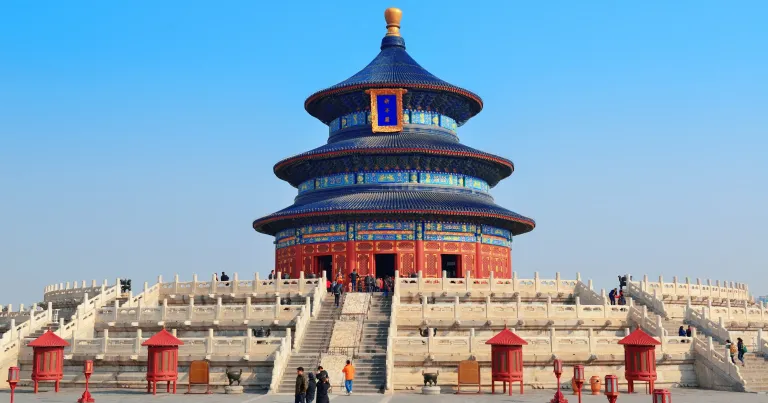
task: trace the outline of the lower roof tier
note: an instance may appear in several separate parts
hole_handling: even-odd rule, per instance
[[[316,223],[338,220],[391,219],[397,218],[427,220],[462,220],[491,225],[509,230],[513,236],[531,231],[536,226],[533,220],[496,205],[491,197],[473,192],[427,189],[411,186],[364,186],[352,189],[333,189],[297,197],[293,205],[270,215],[261,218],[253,222],[253,227],[256,231],[274,236],[278,231],[307,223]]]
[[[275,165],[274,171],[278,178],[285,180],[296,187],[307,180],[322,176],[348,172],[375,170],[421,170],[465,174],[483,179],[491,186],[495,186],[499,181],[511,175],[514,169],[513,163],[507,159],[466,146],[454,140],[425,131],[410,130],[400,134],[376,134],[352,137],[332,142],[304,153],[282,160]]]

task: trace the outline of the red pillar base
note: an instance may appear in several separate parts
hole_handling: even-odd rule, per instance
[[[550,403],[568,403],[568,401],[564,396],[562,392],[558,389],[554,396],[550,401]]]
[[[77,402],[80,403],[91,403],[95,402],[91,395],[88,391],[85,391],[81,397]]]

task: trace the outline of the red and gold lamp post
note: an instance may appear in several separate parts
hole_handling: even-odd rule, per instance
[[[619,394],[618,387],[618,380],[617,376],[613,375],[606,375],[605,380],[605,394],[609,402],[610,403],[615,403],[617,399]]]
[[[669,390],[667,389],[654,389],[653,392],[653,403],[670,403],[672,402],[671,398],[671,394]]]
[[[89,379],[93,372],[93,360],[86,360],[84,363],[84,373],[86,381],[85,386],[85,390],[83,394],[79,400],[78,398],[78,403],[91,403],[95,402],[91,395],[89,391]]]
[[[10,367],[8,371],[8,377],[7,381],[9,385],[11,390],[10,397],[10,403],[14,403],[14,394],[16,386],[19,381],[20,377],[20,367]]]
[[[584,365],[575,365],[573,369],[574,373],[573,377],[577,395],[578,395],[578,399],[579,403],[581,403],[581,392],[583,385],[585,381],[584,370]]]
[[[564,396],[561,390],[561,385],[560,380],[562,373],[563,369],[563,365],[562,360],[558,359],[554,359],[554,373],[557,379],[557,390],[553,398],[549,403],[568,403],[567,399]]]

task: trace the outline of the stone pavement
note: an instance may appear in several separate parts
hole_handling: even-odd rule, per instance
[[[459,395],[445,394],[437,396],[424,396],[412,393],[404,393],[393,395],[355,395],[351,396],[335,395],[331,396],[331,400],[337,403],[417,403],[468,402],[489,403],[493,402],[508,403],[547,403],[552,397],[554,390],[529,390],[524,396],[516,395]],[[96,403],[134,403],[158,401],[160,403],[211,403],[215,402],[240,403],[292,403],[295,398],[291,395],[265,395],[261,394],[227,395],[223,394],[205,395],[185,395],[181,393],[176,395],[160,394],[154,397],[136,390],[110,390],[96,389],[93,395]],[[768,395],[760,394],[735,393],[693,389],[672,389],[672,400],[676,403],[721,403],[738,401],[740,403],[768,403]],[[16,393],[15,402],[24,403],[44,402],[49,403],[75,403],[82,392],[71,389],[64,389],[61,393],[43,392],[36,395],[25,389]],[[643,394],[635,394],[631,396],[623,394],[618,397],[617,403],[651,403],[651,396]],[[604,395],[594,396],[584,394],[582,403],[602,403],[607,401]],[[6,402],[9,398],[9,390],[2,390],[0,394],[0,402]],[[565,393],[569,403],[578,403],[578,397]]]

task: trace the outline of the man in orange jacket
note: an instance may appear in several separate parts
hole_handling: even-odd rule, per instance
[[[352,395],[353,382],[355,374],[355,368],[348,359],[345,366],[342,371],[345,376],[345,387],[348,395]]]

